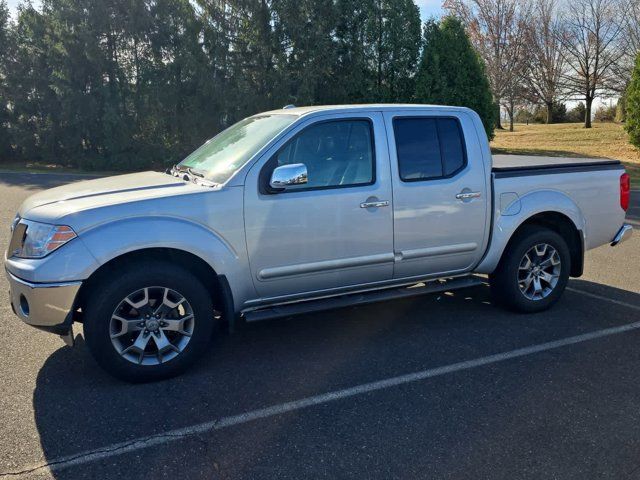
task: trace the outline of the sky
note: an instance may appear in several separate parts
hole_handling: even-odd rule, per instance
[[[421,15],[423,21],[433,16],[440,16],[442,13],[441,4],[442,6],[442,0],[415,0],[420,9]],[[17,7],[21,0],[8,0],[8,5],[10,9],[15,11]],[[36,1],[33,3],[37,3],[37,0]]]
[[[441,7],[443,2],[440,0],[417,0],[416,4],[417,3],[420,9],[421,17],[423,21],[431,17],[437,17],[442,15],[443,11]]]

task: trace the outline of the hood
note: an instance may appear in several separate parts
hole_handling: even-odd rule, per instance
[[[26,199],[18,212],[21,217],[38,221],[50,222],[59,218],[86,210],[143,200],[173,196],[202,190],[206,188],[159,172],[142,172],[78,182],[40,192]]]

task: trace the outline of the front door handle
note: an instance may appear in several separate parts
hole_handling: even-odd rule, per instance
[[[372,208],[385,207],[389,206],[389,201],[367,201],[369,202],[364,202],[360,204],[360,208]]]
[[[456,195],[456,199],[461,200],[465,200],[477,198],[481,197],[481,192],[466,192],[462,191],[464,192],[459,193]]]

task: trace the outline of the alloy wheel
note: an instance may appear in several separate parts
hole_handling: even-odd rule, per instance
[[[118,353],[129,362],[140,365],[157,365],[165,363],[181,354],[189,342],[194,331],[195,319],[192,307],[183,295],[173,289],[158,286],[140,289],[128,295],[118,304],[111,317],[109,330],[112,344]]]
[[[559,280],[562,266],[560,256],[555,248],[545,242],[534,246],[525,253],[519,265],[518,274],[518,285],[521,292],[527,299],[535,301],[542,300],[548,297],[554,290]]]

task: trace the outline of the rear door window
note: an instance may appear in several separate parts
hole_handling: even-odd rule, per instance
[[[393,123],[400,177],[404,181],[416,181],[451,177],[464,168],[466,164],[466,157],[462,133],[458,120],[451,118],[440,118],[409,117],[395,119]]]

